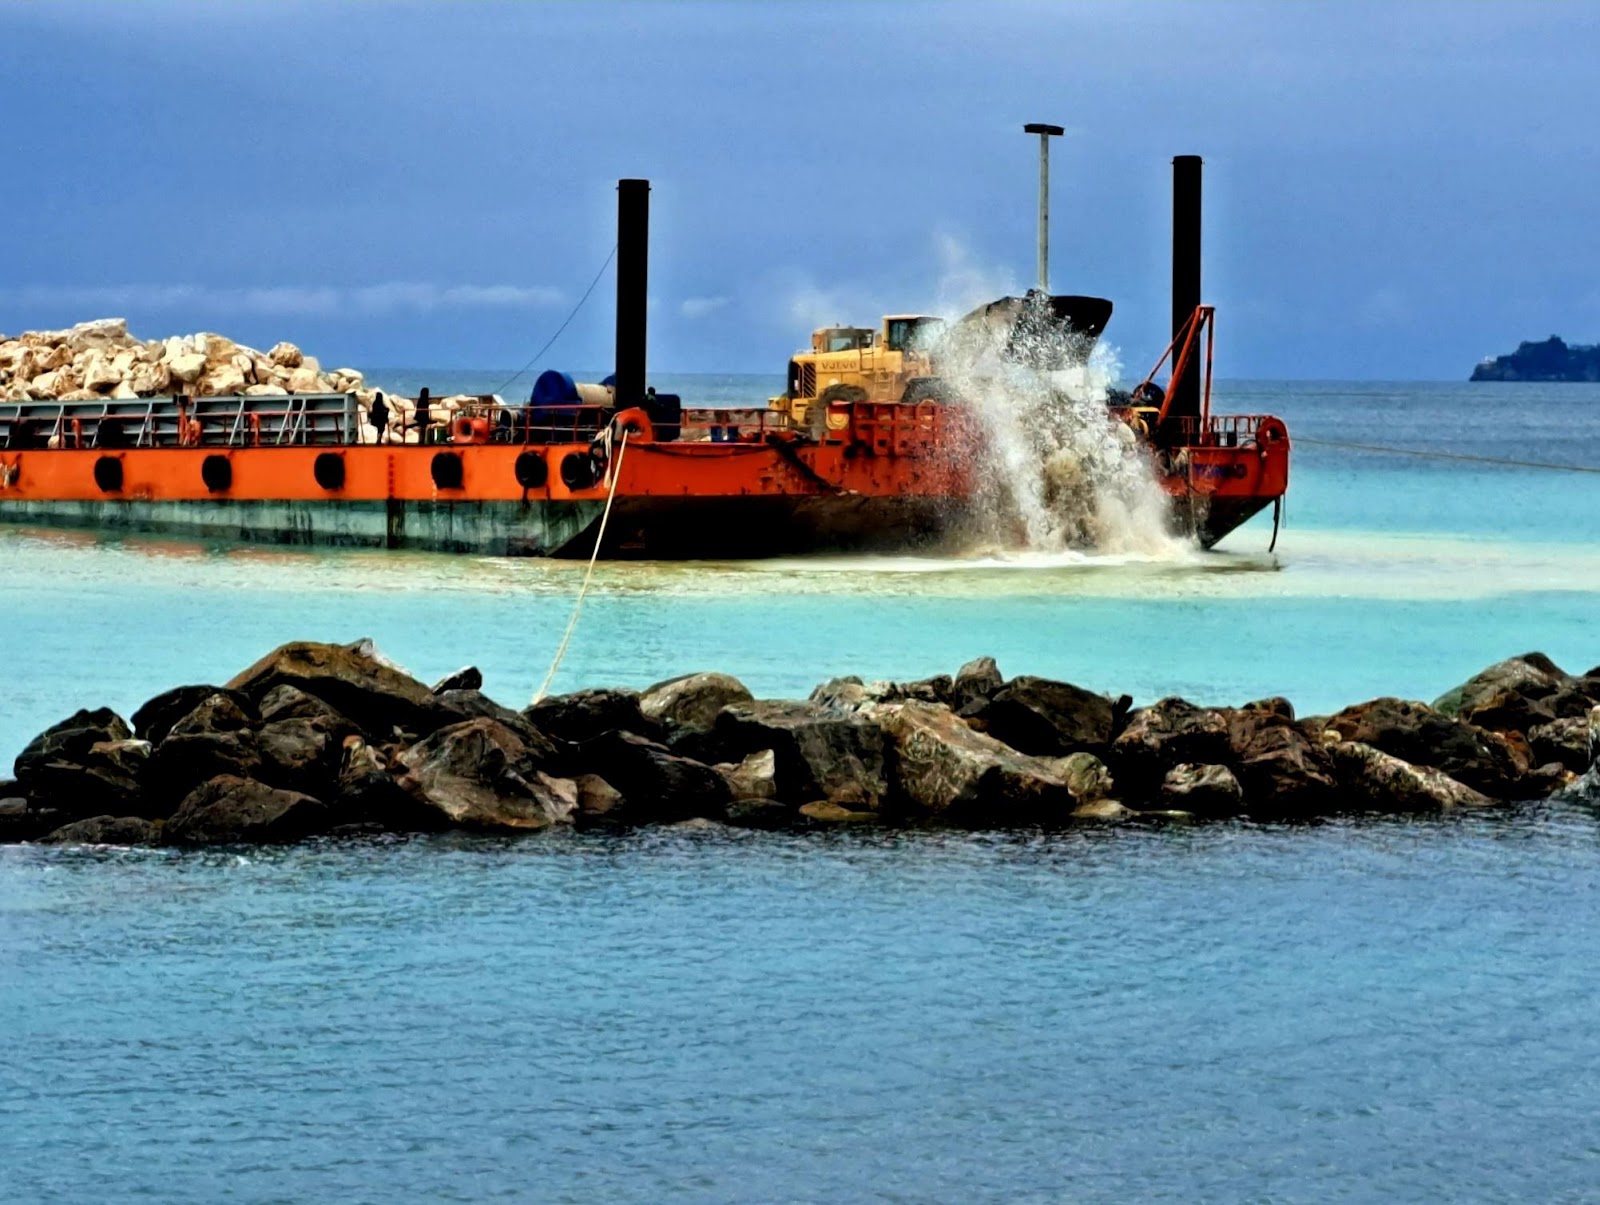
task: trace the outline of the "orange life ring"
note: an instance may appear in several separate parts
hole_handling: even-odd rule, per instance
[[[1255,437],[1258,447],[1263,449],[1284,441],[1287,437],[1287,429],[1282,420],[1274,416],[1267,416],[1258,424]]]
[[[618,412],[612,420],[613,430],[617,433],[627,432],[631,440],[654,441],[653,424],[647,412],[643,408],[631,407]]]
[[[486,417],[463,415],[456,418],[451,424],[451,439],[454,444],[471,444],[488,443],[490,435],[490,422]]]

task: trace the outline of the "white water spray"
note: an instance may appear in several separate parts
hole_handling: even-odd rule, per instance
[[[973,409],[983,431],[983,462],[979,467],[979,539],[988,544],[1039,553],[1074,549],[1163,560],[1180,558],[1195,550],[1195,541],[1172,534],[1170,501],[1161,489],[1147,449],[1128,426],[1108,413],[1106,396],[1119,368],[1112,353],[1050,321],[1047,297],[1031,293],[1014,322],[957,326],[942,347],[937,369],[952,394]]]

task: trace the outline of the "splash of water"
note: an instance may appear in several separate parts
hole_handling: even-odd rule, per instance
[[[1041,552],[1087,549],[1100,553],[1179,559],[1193,552],[1195,543],[1172,532],[1170,502],[1160,487],[1147,449],[1128,426],[1108,413],[1106,395],[1119,370],[1113,352],[1052,322],[1044,295],[1030,294],[1013,324],[958,327],[942,346],[938,369],[948,389],[973,409],[984,434],[978,493],[979,539],[995,546]]]

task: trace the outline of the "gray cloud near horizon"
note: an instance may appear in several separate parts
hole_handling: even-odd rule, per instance
[[[387,282],[359,286],[297,285],[224,287],[189,284],[135,284],[80,286],[34,285],[0,289],[0,303],[24,308],[69,307],[79,310],[162,310],[192,307],[226,313],[278,316],[343,314],[372,317],[404,313],[430,313],[442,310],[548,308],[566,303],[567,295],[558,287],[499,284],[467,284],[445,285],[411,282]]]

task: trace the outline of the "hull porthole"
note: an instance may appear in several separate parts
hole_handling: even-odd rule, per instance
[[[201,467],[202,481],[212,493],[224,492],[232,486],[232,471],[231,462],[226,457],[218,455],[206,456]]]
[[[332,453],[322,453],[315,459],[313,471],[317,484],[327,491],[341,490],[345,483],[345,464],[342,456]]]
[[[574,490],[585,489],[594,485],[597,478],[593,459],[586,452],[570,452],[563,457],[560,469],[561,479],[568,489]]]
[[[523,452],[517,457],[514,467],[515,480],[525,489],[539,489],[544,487],[548,480],[548,466],[544,457],[536,452]]]
[[[98,488],[105,493],[115,493],[123,490],[124,478],[124,471],[122,462],[118,457],[102,456],[96,460],[93,471],[94,480]]]
[[[431,464],[431,476],[436,487],[442,489],[462,489],[464,478],[462,460],[458,454],[451,452],[444,452],[434,455]]]

